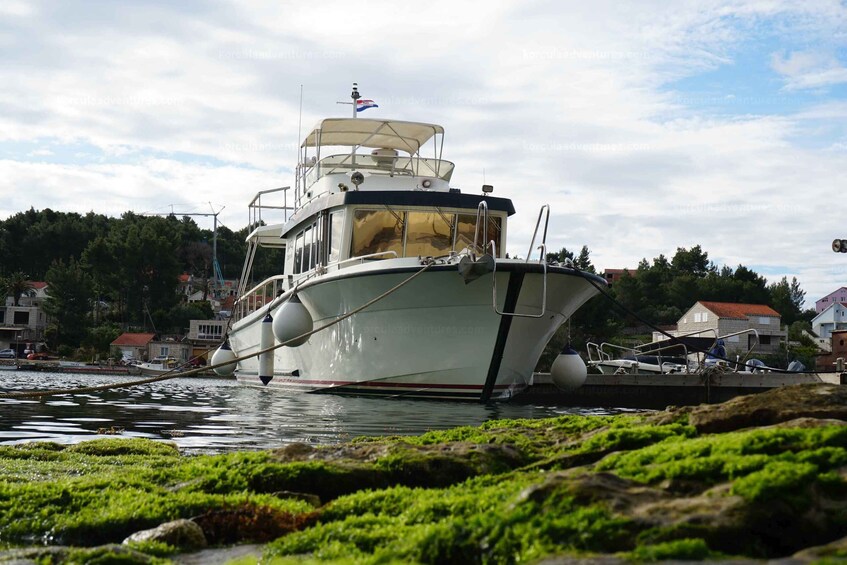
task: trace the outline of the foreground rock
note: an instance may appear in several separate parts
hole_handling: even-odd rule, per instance
[[[262,542],[265,559],[279,558],[373,562],[447,563],[501,562],[590,563],[698,560],[744,563],[759,560],[799,563],[847,558],[847,398],[843,386],[801,385],[736,399],[721,405],[674,409],[657,414],[490,422],[480,427],[431,432],[418,437],[362,439],[343,445],[316,448],[301,443],[272,451],[183,458],[170,446],[137,440],[102,440],[70,447],[47,443],[0,447],[0,541],[22,545],[35,538],[76,546],[108,544],[176,520],[213,546]],[[155,557],[173,559],[197,542],[180,533],[170,542],[165,534],[144,538],[161,542]],[[142,563],[154,554],[121,553],[121,562]],[[62,551],[51,557],[51,563],[87,562]],[[135,536],[130,548],[153,551]],[[200,559],[226,554],[208,550],[194,556]]]
[[[126,538],[122,544],[127,545],[152,541],[170,545],[181,550],[195,550],[205,548],[208,544],[202,528],[192,520],[180,519],[162,524],[154,528],[137,532]]]
[[[781,386],[766,393],[740,396],[719,405],[704,405],[679,410],[689,413],[689,421],[700,433],[722,433],[750,427],[767,426],[801,418],[828,419],[847,421],[847,386],[831,385],[806,385]]]

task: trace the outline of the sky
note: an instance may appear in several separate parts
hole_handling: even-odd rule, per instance
[[[476,194],[484,183],[494,185],[494,195],[513,199],[518,213],[510,219],[508,251],[525,257],[540,206],[551,206],[548,250],[589,248],[595,267],[634,269],[640,261],[699,244],[717,266],[745,264],[772,282],[797,276],[809,305],[847,282],[847,255],[832,253],[831,240],[847,237],[845,175],[847,166],[847,3],[835,1],[522,1],[289,2],[285,1],[2,1],[0,13],[0,220],[30,208],[83,213],[219,213],[219,221],[234,231],[248,224],[247,204],[258,191],[292,184],[299,137],[324,117],[347,116],[351,83],[380,106],[361,116],[437,123],[446,127],[444,157],[457,165],[451,185]],[[212,217],[197,217],[197,224],[211,229]]]

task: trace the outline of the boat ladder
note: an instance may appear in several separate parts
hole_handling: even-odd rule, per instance
[[[543,220],[543,230],[541,235],[540,244],[537,248],[539,252],[538,262],[541,266],[543,271],[542,288],[542,300],[539,314],[528,314],[512,312],[501,311],[498,307],[496,268],[497,263],[495,259],[493,274],[493,308],[496,313],[502,316],[507,316],[531,318],[540,318],[544,316],[546,311],[547,281],[546,239],[549,220],[550,208],[548,204],[544,204],[540,209],[535,228],[525,262],[530,263],[536,239]],[[485,224],[487,230],[487,204],[483,200],[478,207],[477,216],[477,226],[479,225],[480,215],[484,208]],[[496,257],[496,242],[492,239],[489,244],[492,249],[492,254]]]

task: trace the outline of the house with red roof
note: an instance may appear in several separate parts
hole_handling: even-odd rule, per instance
[[[151,333],[132,333],[126,332],[117,337],[110,345],[113,351],[118,350],[116,358],[126,360],[130,359],[141,360],[146,360],[148,357],[148,349],[150,344],[155,338],[155,334]]]
[[[625,275],[636,276],[637,272],[637,269],[620,269],[608,268],[603,271],[602,275],[611,286],[619,280]]]
[[[701,332],[701,336],[717,336],[723,338],[728,355],[744,355],[752,346],[754,354],[771,354],[779,352],[779,343],[787,338],[787,332],[782,329],[780,314],[768,305],[702,301],[698,301],[678,320],[676,336]]]

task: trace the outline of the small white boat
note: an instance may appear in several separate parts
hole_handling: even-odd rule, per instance
[[[154,376],[170,373],[180,372],[184,369],[180,363],[173,357],[159,356],[148,362],[137,363],[134,367],[141,375]]]

